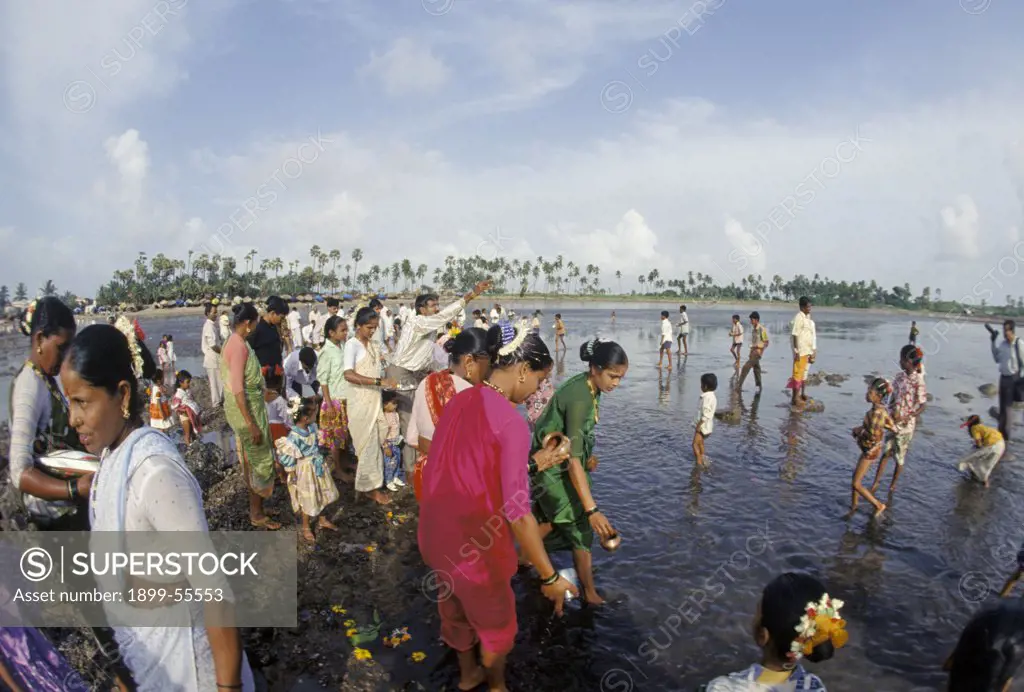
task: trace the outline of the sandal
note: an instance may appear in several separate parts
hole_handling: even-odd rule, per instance
[[[311,543],[315,543],[316,538],[311,528],[307,529],[300,529],[300,534],[303,539],[307,542]]]
[[[256,528],[265,528],[269,530],[277,530],[281,528],[281,524],[273,520],[268,516],[258,520],[254,519],[250,519],[251,525]]]
[[[336,532],[339,531],[339,527],[324,518],[321,517],[318,522],[319,528]]]

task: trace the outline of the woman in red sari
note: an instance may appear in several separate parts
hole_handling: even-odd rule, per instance
[[[405,442],[418,450],[417,460],[413,476],[413,484],[417,501],[422,497],[422,470],[426,463],[437,423],[445,406],[458,393],[482,382],[491,373],[490,357],[487,351],[487,331],[477,328],[471,328],[446,341],[444,348],[449,356],[449,367],[431,374],[422,381],[416,390]]]
[[[513,647],[517,628],[515,600],[510,581],[517,570],[516,541],[541,575],[541,589],[560,616],[566,591],[579,592],[553,568],[544,548],[538,525],[531,511],[529,469],[543,470],[565,461],[568,455],[544,449],[530,457],[530,434],[526,422],[516,409],[548,375],[553,363],[546,345],[524,324],[516,328],[507,322],[486,333],[492,371],[483,384],[461,391],[444,408],[430,445],[430,463],[422,468],[422,494],[418,537],[419,547],[437,585],[442,639],[459,654],[460,690],[471,690],[486,682],[492,692],[505,691],[504,671],[506,657]],[[480,663],[475,651],[480,644]]]

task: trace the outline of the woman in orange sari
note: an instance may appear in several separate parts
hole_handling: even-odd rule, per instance
[[[449,367],[431,374],[422,381],[416,390],[405,442],[419,451],[413,477],[413,483],[416,499],[420,500],[422,489],[422,472],[427,460],[436,424],[445,406],[458,393],[480,383],[490,375],[491,367],[487,347],[487,331],[477,328],[470,328],[447,340],[444,347],[449,356]]]

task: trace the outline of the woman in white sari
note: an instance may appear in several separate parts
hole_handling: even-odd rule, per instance
[[[397,387],[394,380],[381,378],[381,361],[378,343],[373,337],[378,327],[379,317],[374,309],[366,307],[359,310],[354,320],[355,336],[346,343],[344,357],[344,377],[349,384],[348,403],[347,407],[349,430],[358,459],[356,471],[355,491],[367,493],[378,504],[389,504],[390,496],[381,490],[384,482],[383,454],[377,431],[378,418],[382,416],[381,389]]]
[[[61,380],[69,401],[70,421],[88,452],[101,456],[101,467],[94,479],[90,499],[90,518],[94,536],[121,534],[128,543],[133,531],[170,531],[208,532],[200,488],[169,438],[142,423],[138,379],[141,363],[138,343],[109,325],[93,325],[82,330],[72,342],[61,370]],[[156,605],[144,609],[126,605],[105,606],[122,657],[140,691],[223,692],[227,690],[253,691],[255,686],[237,628],[203,625],[204,609],[200,602],[187,605]],[[126,625],[145,619],[147,627]]]

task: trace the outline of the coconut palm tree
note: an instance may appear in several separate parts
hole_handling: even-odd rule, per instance
[[[358,278],[358,266],[359,262],[363,259],[363,253],[361,249],[356,248],[352,251],[351,255],[354,265],[353,271]]]

